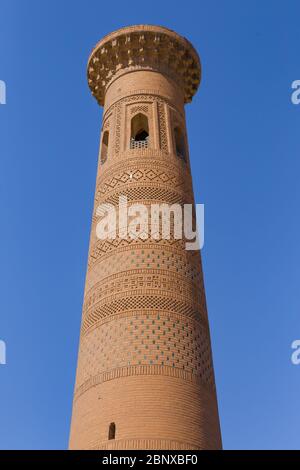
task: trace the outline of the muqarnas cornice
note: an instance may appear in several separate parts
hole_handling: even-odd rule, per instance
[[[100,105],[104,105],[105,94],[108,87],[115,79],[128,72],[139,70],[149,70],[161,73],[175,81],[183,91],[185,103],[189,103],[198,89],[201,78],[201,66],[199,56],[189,41],[175,32],[164,27],[147,25],[140,25],[122,28],[106,36],[95,46],[88,60],[88,82],[91,90]]]

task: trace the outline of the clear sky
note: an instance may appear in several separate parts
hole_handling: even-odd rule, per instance
[[[1,219],[0,270],[0,338],[7,344],[7,364],[0,367],[0,448],[49,449],[67,447],[94,189],[101,117],[101,110],[89,92],[86,80],[86,62],[91,49],[102,36],[123,26],[142,23],[165,25],[187,37],[200,53],[203,69],[202,84],[193,102],[186,107],[192,168],[196,201],[205,204],[205,245],[202,252],[224,447],[228,449],[299,448],[299,412],[300,367],[291,364],[291,342],[300,338],[300,251],[299,247],[300,107],[291,103],[291,83],[300,78],[300,1],[251,0],[141,1],[0,0],[0,78],[7,84],[7,105],[0,105],[0,201]]]

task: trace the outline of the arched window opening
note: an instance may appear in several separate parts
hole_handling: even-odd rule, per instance
[[[184,136],[180,128],[179,127],[175,127],[174,131],[175,143],[176,152],[177,156],[183,159],[184,160],[186,160],[186,156],[185,141]]]
[[[116,430],[116,426],[115,423],[110,423],[109,428],[108,439],[111,440],[115,439]]]
[[[101,146],[101,155],[100,160],[101,158],[101,163],[103,163],[106,161],[108,153],[109,134],[109,132],[107,131],[105,131],[103,134]]]
[[[147,148],[149,145],[149,132],[148,119],[144,114],[140,113],[133,117],[131,124],[131,134],[130,147],[131,149],[142,148]]]

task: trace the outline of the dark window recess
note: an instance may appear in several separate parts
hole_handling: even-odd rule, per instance
[[[111,440],[115,439],[116,431],[116,427],[115,423],[110,423],[109,427],[108,438],[110,440]]]
[[[103,134],[101,146],[101,153],[100,160],[101,158],[101,163],[103,163],[106,161],[108,153],[109,134],[109,132],[107,131],[105,131]]]
[[[175,143],[176,152],[177,156],[183,159],[184,160],[186,160],[186,155],[185,140],[184,135],[180,128],[179,127],[175,127],[174,131]]]
[[[131,123],[131,132],[130,147],[131,149],[142,148],[147,148],[149,145],[149,130],[148,119],[143,113],[139,113],[133,117]]]

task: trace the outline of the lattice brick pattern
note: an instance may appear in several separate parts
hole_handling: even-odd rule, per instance
[[[130,111],[131,115],[135,114],[139,112],[147,114],[149,109],[150,108],[146,105],[139,105],[131,107]]]
[[[121,271],[126,272],[138,269],[142,269],[146,272],[154,269],[168,271],[171,273],[180,274],[188,281],[196,282],[200,289],[201,287],[202,278],[201,265],[199,262],[199,254],[183,250],[177,251],[171,247],[156,248],[152,245],[147,245],[143,246],[137,244],[136,246],[129,246],[121,247],[117,250],[108,253],[98,260],[90,268],[87,278],[87,282],[91,275],[99,280]]]
[[[162,310],[179,314],[196,319],[200,317],[205,318],[205,312],[199,312],[195,307],[194,302],[188,303],[188,302],[164,296],[150,295],[140,295],[134,296],[129,294],[128,296],[113,300],[110,303],[106,298],[104,302],[98,302],[85,318],[83,318],[81,331],[83,336],[91,328],[95,326],[101,320],[116,314],[119,312],[134,311],[141,312],[146,310],[154,311],[158,311]]]
[[[91,247],[89,256],[88,265],[89,268],[96,262],[104,255],[117,249],[121,247],[125,247],[129,246],[135,248],[140,245],[145,244],[145,245],[150,243],[154,246],[161,247],[161,249],[172,246],[176,249],[180,250],[185,250],[185,240],[177,240],[173,238],[167,239],[160,239],[156,240],[152,238],[150,238],[143,240],[139,238],[138,239],[130,238],[114,238],[116,239],[97,240],[96,244]]]
[[[160,101],[158,103],[158,113],[159,127],[160,143],[160,147],[164,152],[168,153],[168,143],[167,132],[166,121],[164,103]]]
[[[162,188],[153,186],[136,186],[132,185],[121,189],[123,190],[118,189],[108,195],[104,196],[98,191],[96,195],[95,204],[96,208],[99,204],[108,203],[115,205],[119,205],[119,196],[126,196],[129,203],[138,202],[143,202],[146,204],[150,202],[157,203],[165,203],[172,204],[176,203],[183,204],[189,204],[193,203],[192,197],[187,195],[183,195],[182,192],[178,192],[167,189]]]
[[[116,116],[115,137],[115,151],[117,155],[120,151],[120,146],[121,126],[121,112],[122,106],[121,108],[121,103],[117,103],[115,107]]]
[[[165,365],[185,370],[200,376],[203,381],[208,384],[214,384],[212,369],[211,352],[206,329],[197,322],[159,313],[153,314],[144,314],[140,312],[134,316],[128,317],[116,318],[112,321],[103,324],[81,338],[77,380],[78,387],[92,376],[111,369],[136,364],[154,364]]]
[[[116,172],[110,177],[103,180],[103,178],[99,181],[98,186],[98,191],[103,194],[114,189],[120,185],[122,186],[127,183],[132,183],[136,182],[143,183],[150,183],[148,182],[164,184],[166,186],[170,186],[174,189],[181,188],[186,186],[186,182],[182,174],[180,177],[179,175],[174,173],[170,170],[167,172],[160,169],[150,168],[140,168],[131,170],[129,169],[124,171]]]
[[[108,281],[107,278],[111,278],[111,282],[116,282],[115,288],[110,284],[107,290],[111,289],[111,293],[120,291],[124,284],[124,289],[134,291],[134,286],[139,289],[142,285],[149,288],[154,287],[179,294],[183,294],[190,298],[193,298],[200,303],[201,294],[204,290],[202,279],[202,274],[201,265],[197,256],[190,252],[183,252],[180,254],[174,251],[149,248],[145,249],[138,247],[136,249],[117,251],[112,254],[108,253],[103,259],[97,260],[97,262],[89,272],[91,274],[87,277],[86,296],[90,289],[94,289],[96,282],[100,290],[96,297],[100,296]],[[92,278],[97,281],[92,282]],[[120,279],[117,283],[116,278]]]

